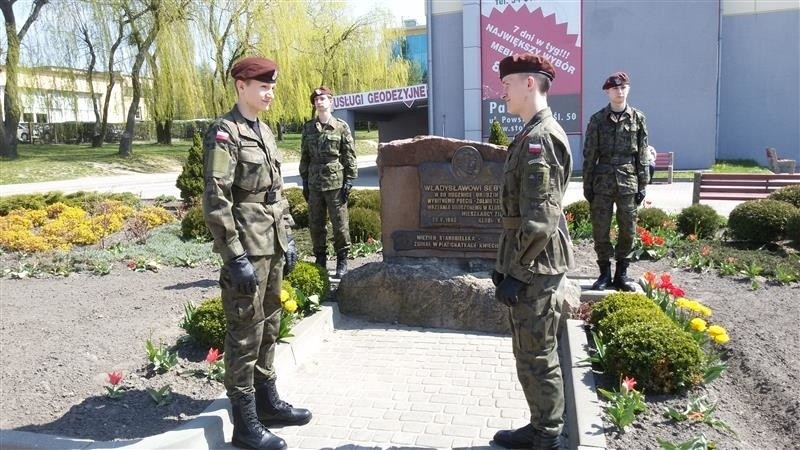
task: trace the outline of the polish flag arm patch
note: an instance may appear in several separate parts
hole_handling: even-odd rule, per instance
[[[228,142],[230,137],[229,134],[221,130],[218,130],[215,137],[217,142]]]
[[[541,144],[539,144],[529,143],[528,148],[528,153],[532,154],[537,155],[541,153],[542,148]]]

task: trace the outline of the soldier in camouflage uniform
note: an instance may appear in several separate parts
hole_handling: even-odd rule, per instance
[[[508,307],[517,372],[531,412],[530,424],[516,430],[501,430],[494,435],[494,442],[508,448],[558,449],[563,422],[564,399],[562,377],[557,350],[557,338],[565,274],[574,264],[571,241],[562,209],[562,202],[572,168],[571,153],[566,133],[554,118],[547,102],[547,94],[556,71],[546,58],[528,53],[506,57],[498,65],[508,112],[520,116],[526,124],[509,146],[504,172],[501,200],[503,230],[499,244],[498,256],[492,278],[496,286],[496,298]]]
[[[638,209],[644,199],[646,186],[649,181],[648,158],[648,141],[645,117],[643,113],[627,104],[627,98],[630,88],[630,78],[623,72],[617,72],[608,77],[602,86],[610,100],[610,104],[590,117],[584,139],[583,160],[583,178],[584,196],[590,203],[594,243],[600,275],[591,289],[604,290],[610,286],[623,291],[633,291],[635,287],[627,276],[636,228]],[[612,248],[610,240],[610,228],[615,203],[617,209],[616,214],[619,230],[616,248]],[[610,260],[613,251],[616,261],[616,270],[612,281]]]
[[[224,382],[232,406],[233,430],[233,445],[244,448],[279,450],[287,448],[284,440],[270,433],[264,426],[275,424],[305,424],[311,419],[309,410],[293,407],[280,399],[275,386],[274,356],[282,309],[280,298],[282,276],[292,270],[296,260],[294,241],[289,233],[292,222],[287,199],[283,196],[283,184],[280,169],[281,157],[270,128],[258,119],[257,114],[269,109],[277,76],[277,65],[272,61],[257,56],[240,60],[231,70],[238,96],[237,102],[231,111],[214,122],[206,133],[204,141],[204,172],[205,186],[203,200],[205,221],[214,239],[214,250],[221,255],[223,262],[219,280],[227,330],[225,340],[224,357],[226,370]]]
[[[321,86],[312,92],[310,99],[316,110],[315,118],[305,123],[303,127],[301,141],[301,158],[299,169],[303,182],[303,194],[309,205],[309,224],[316,264],[325,267],[327,258],[327,235],[326,231],[327,215],[330,216],[334,237],[334,250],[337,257],[336,277],[340,278],[347,272],[347,261],[350,245],[349,226],[347,204],[353,180],[357,177],[357,164],[351,132],[346,122],[332,116],[332,92],[325,86]]]

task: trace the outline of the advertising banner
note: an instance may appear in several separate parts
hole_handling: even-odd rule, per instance
[[[548,95],[548,102],[556,119],[568,134],[581,133],[581,61],[581,0],[481,0],[481,15],[482,135],[487,138],[494,120],[498,121],[507,135],[511,138],[524,127],[521,119],[506,112],[499,75],[499,61],[509,55],[526,52],[545,55],[556,69],[556,76]]]

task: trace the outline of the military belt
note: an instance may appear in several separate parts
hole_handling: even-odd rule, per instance
[[[330,164],[330,163],[338,161],[340,159],[337,157],[332,157],[330,158],[318,158],[312,159],[311,164],[319,165],[323,165]]]
[[[502,217],[501,221],[504,229],[519,229],[521,222],[521,217]]]
[[[233,194],[233,200],[235,204],[244,203],[261,203],[269,205],[276,203],[282,198],[280,191],[268,191],[253,193],[234,188],[232,192]]]
[[[630,164],[634,163],[635,159],[634,155],[622,155],[618,156],[602,156],[598,159],[598,163],[603,164],[617,165]]]

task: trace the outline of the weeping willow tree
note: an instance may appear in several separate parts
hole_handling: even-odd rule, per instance
[[[188,5],[181,5],[187,2],[180,1],[168,6],[166,10],[157,15],[158,20],[162,21],[155,39],[154,53],[146,55],[152,77],[152,86],[145,98],[155,125],[157,142],[163,144],[171,144],[171,130],[173,120],[200,117],[205,116],[205,107],[202,100],[202,93],[198,74],[194,64],[190,64],[194,57],[194,41],[191,37],[189,15],[171,7]]]
[[[310,91],[321,84],[326,84],[337,93],[352,92],[404,85],[408,78],[409,65],[406,61],[392,57],[391,45],[396,36],[393,32],[383,31],[391,28],[388,24],[390,16],[383,14],[373,14],[368,17],[351,19],[344,14],[340,3],[303,0],[288,2],[275,2],[270,8],[257,11],[256,21],[258,30],[264,30],[265,34],[255,36],[255,52],[275,60],[280,65],[275,101],[266,117],[273,122],[299,122],[307,119],[312,111],[309,99]],[[280,135],[281,126],[276,127]]]

